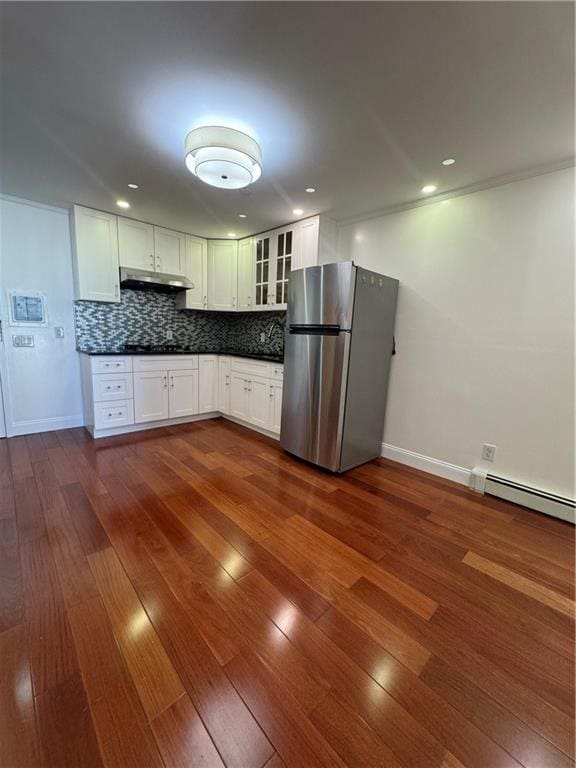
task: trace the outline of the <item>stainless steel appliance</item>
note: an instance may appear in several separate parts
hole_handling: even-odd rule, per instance
[[[394,344],[393,337],[398,281],[356,266],[350,261],[296,270],[291,275],[288,304],[281,428],[281,445],[288,452],[335,472],[341,472],[380,456],[389,371]]]
[[[142,290],[151,290],[170,293],[186,290],[194,288],[194,284],[184,276],[174,275],[133,268],[120,267],[120,285],[124,288],[130,288]]]

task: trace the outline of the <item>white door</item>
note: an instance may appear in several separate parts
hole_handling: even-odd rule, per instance
[[[152,225],[139,221],[118,217],[118,234],[119,262],[120,266],[155,271],[154,242],[154,229]]]
[[[207,278],[207,240],[187,235],[185,241],[185,252],[183,274],[193,283],[194,287],[178,294],[176,300],[178,308],[195,309],[207,309],[208,303]]]
[[[230,391],[231,387],[230,378],[230,363],[229,359],[221,359],[219,360],[218,371],[218,410],[222,413],[227,415],[230,414]]]
[[[270,418],[271,416],[270,430],[278,434],[280,434],[282,402],[282,396],[283,386],[281,381],[271,381],[270,386],[271,411]]]
[[[119,282],[118,237],[117,216],[78,206],[73,207],[73,229],[74,241],[73,258],[75,293],[75,299],[80,300],[107,302],[120,302]]]
[[[270,429],[271,423],[271,411],[270,380],[260,377],[251,376],[248,382],[248,420],[255,425],[265,429]]]
[[[199,355],[199,413],[206,413],[213,412],[218,410],[218,357],[214,355]]]
[[[198,376],[198,369],[192,370],[172,370],[168,371],[169,388],[169,418],[177,418],[197,414],[198,412],[198,399],[199,395]]]
[[[239,242],[238,247],[238,310],[250,310],[254,308],[255,292],[256,268],[254,242],[252,238],[248,238]]]
[[[248,382],[244,375],[232,372],[230,376],[230,415],[244,420],[248,420]]]
[[[208,308],[214,310],[235,310],[237,306],[237,241],[213,240],[208,242]]]
[[[182,275],[185,267],[185,252],[186,238],[184,234],[174,231],[154,226],[155,269],[158,272],[175,275]]]
[[[143,371],[134,373],[134,407],[135,423],[144,423],[168,418],[169,414],[168,371]]]

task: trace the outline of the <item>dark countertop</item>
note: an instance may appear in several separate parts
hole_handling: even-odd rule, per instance
[[[249,353],[233,351],[222,351],[200,350],[188,349],[190,350],[140,351],[94,351],[78,350],[79,353],[91,356],[155,356],[166,355],[170,356],[183,355],[201,355],[205,354],[212,355],[232,356],[265,361],[267,362],[280,363],[284,363],[284,356],[261,353]]]

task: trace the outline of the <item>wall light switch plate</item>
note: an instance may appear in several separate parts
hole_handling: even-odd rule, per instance
[[[65,333],[63,327],[55,327],[54,329],[56,339],[57,338],[64,338]]]
[[[482,450],[482,460],[492,462],[495,460],[496,451],[497,447],[496,445],[488,444],[484,444]]]
[[[30,335],[12,335],[12,343],[14,347],[34,347],[34,336]]]

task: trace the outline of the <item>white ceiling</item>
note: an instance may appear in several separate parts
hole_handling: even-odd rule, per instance
[[[2,3],[2,191],[58,204],[74,202],[119,213],[114,200],[123,196],[131,202],[130,216],[206,236],[253,233],[293,219],[292,208],[302,207],[308,215],[324,210],[337,220],[419,199],[423,183],[436,183],[440,192],[566,160],[574,155],[574,5],[560,2],[352,3],[121,3]],[[263,148],[263,177],[245,192],[210,188],[190,175],[183,162],[183,141],[188,130],[204,121],[239,126],[251,131]],[[445,168],[440,161],[455,156],[457,164]],[[139,191],[128,190],[127,182],[140,183]],[[303,191],[309,185],[318,188],[313,196]]]

